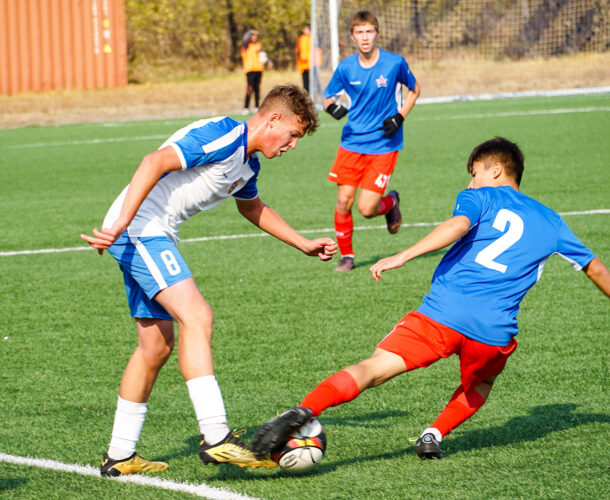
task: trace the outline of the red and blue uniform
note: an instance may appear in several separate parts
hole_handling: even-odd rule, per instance
[[[337,67],[324,93],[326,99],[346,93],[349,103],[348,120],[342,131],[341,147],[352,152],[366,154],[379,154],[397,151],[403,149],[403,138],[402,127],[390,137],[384,137],[381,128],[385,119],[396,114],[402,106],[402,84],[414,91],[416,80],[403,56],[379,49],[379,59],[371,68],[364,68],[359,64],[358,54],[354,54],[341,61]]]

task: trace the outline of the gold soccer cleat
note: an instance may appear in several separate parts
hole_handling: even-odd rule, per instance
[[[100,471],[101,476],[112,477],[137,473],[160,472],[168,469],[168,464],[163,462],[153,462],[146,459],[134,452],[130,457],[120,460],[116,460],[112,459],[105,453],[101,464]]]
[[[228,463],[242,467],[249,467],[254,468],[263,467],[270,468],[277,467],[277,463],[272,460],[267,456],[257,458],[248,444],[241,440],[241,436],[245,434],[245,430],[229,432],[225,438],[218,443],[212,445],[208,445],[203,437],[200,444],[199,452],[199,456],[205,465],[210,464]]]

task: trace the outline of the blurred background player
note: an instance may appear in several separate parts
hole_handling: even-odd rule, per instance
[[[302,76],[303,87],[309,92],[309,78],[311,63],[311,41],[310,26],[306,25],[302,28],[302,32],[297,41],[296,48],[297,66],[297,70]]]
[[[249,114],[250,97],[254,95],[255,112],[259,107],[260,89],[262,75],[266,64],[269,68],[272,64],[267,55],[262,49],[261,43],[258,40],[259,32],[255,29],[251,29],[246,32],[242,40],[242,45],[240,51],[244,71],[246,75],[247,82],[247,86],[242,114]]]
[[[147,402],[158,374],[172,352],[174,345],[174,320],[178,325],[178,362],[202,433],[199,454],[204,464],[225,462],[243,467],[274,467],[276,463],[267,458],[257,459],[238,433],[230,431],[221,392],[215,377],[211,345],[213,317],[212,310],[199,291],[187,266],[176,246],[179,226],[198,212],[211,209],[232,195],[241,215],[263,230],[308,255],[328,261],[336,251],[336,245],[329,237],[310,240],[297,233],[273,210],[262,202],[258,196],[257,179],[260,166],[257,151],[272,159],[293,148],[305,133],[313,133],[318,125],[316,112],[305,91],[294,85],[275,86],[266,97],[258,113],[245,122],[238,122],[226,116],[197,121],[176,132],[156,151],[145,156],[129,184],[114,202],[106,215],[101,231],[93,229],[93,237],[82,234],[82,238],[102,254],[105,249],[116,259],[123,272],[131,315],[135,318],[138,334],[138,344],[123,374],[110,446],[102,461],[101,472],[103,476],[162,471],[168,467],[167,463],[147,461],[135,452],[147,410]]]
[[[337,240],[342,258],[335,271],[348,271],[354,268],[354,251],[352,245],[353,222],[352,207],[355,200],[357,188],[361,188],[357,206],[360,213],[367,218],[385,215],[388,231],[394,235],[400,228],[402,219],[399,207],[399,193],[391,190],[388,195],[383,196],[397,161],[399,150],[403,148],[403,136],[402,123],[413,107],[420,93],[420,87],[403,57],[378,48],[376,42],[378,35],[378,19],[369,11],[360,11],[351,18],[351,38],[358,51],[339,63],[324,93],[324,109],[337,120],[348,114],[348,121],[343,128],[340,146],[327,179],[338,184],[334,224]],[[338,98],[345,93],[350,103],[349,110],[338,102]],[[402,84],[409,90],[402,105]]]
[[[556,252],[570,263],[575,270],[582,270],[606,295],[610,297],[610,274],[604,263],[579,241],[557,213],[518,191],[524,166],[523,156],[517,145],[503,138],[494,138],[474,148],[467,162],[467,168],[472,177],[468,188],[458,194],[453,216],[412,246],[397,254],[380,260],[369,269],[376,282],[384,271],[400,267],[412,259],[455,243],[442,259],[434,274],[430,291],[417,311],[408,313],[380,343],[370,358],[341,370],[321,383],[297,406],[263,425],[252,439],[255,454],[265,453],[283,441],[290,432],[327,408],[351,401],[367,388],[377,386],[404,372],[428,365],[456,353],[460,359],[461,383],[442,412],[431,426],[423,431],[415,446],[420,458],[442,458],[440,443],[443,437],[474,414],[485,402],[496,378],[517,346],[515,338],[518,332],[517,317],[521,300],[540,277],[547,259]]]

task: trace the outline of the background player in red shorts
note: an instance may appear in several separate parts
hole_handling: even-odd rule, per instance
[[[378,33],[378,20],[370,11],[360,11],[351,18],[351,38],[357,48],[357,53],[344,59],[337,67],[324,93],[324,109],[338,120],[348,113],[348,121],[343,129],[341,143],[334,163],[328,176],[329,180],[338,184],[337,200],[335,214],[335,229],[340,252],[343,257],[335,271],[348,271],[354,268],[354,252],[352,246],[353,221],[351,212],[358,186],[361,190],[357,206],[360,213],[367,219],[385,214],[389,233],[394,234],[400,229],[402,219],[399,207],[399,194],[392,190],[387,196],[383,196],[396,163],[399,150],[403,148],[402,122],[413,107],[420,93],[420,88],[403,57],[380,49],[376,45]],[[344,92],[350,102],[349,111],[336,101]],[[408,88],[406,99],[402,104],[402,84]]]
[[[370,358],[341,370],[321,383],[296,407],[263,425],[253,437],[254,454],[263,454],[282,442],[289,433],[327,408],[351,401],[365,389],[379,385],[399,374],[432,364],[439,359],[456,353],[460,359],[461,382],[448,404],[431,426],[423,431],[416,444],[419,458],[441,458],[440,442],[444,436],[474,414],[485,402],[496,377],[504,368],[508,358],[516,348],[517,318],[520,303],[526,293],[538,280],[549,256],[556,253],[571,263],[575,270],[582,270],[606,295],[610,297],[610,273],[604,263],[577,239],[558,214],[518,191],[523,169],[523,155],[515,143],[496,137],[474,148],[467,163],[472,179],[467,189],[458,194],[453,216],[412,246],[397,254],[380,260],[369,269],[373,278],[379,281],[384,271],[400,267],[412,259],[455,243],[442,259],[434,274],[430,291],[417,311],[408,313],[380,343]]]

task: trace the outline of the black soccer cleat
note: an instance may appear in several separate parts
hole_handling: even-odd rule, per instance
[[[262,425],[256,432],[252,440],[252,447],[254,454],[258,457],[267,455],[274,449],[286,442],[290,434],[301,427],[312,417],[313,413],[310,409],[298,406],[284,412],[280,415]]]
[[[119,460],[115,460],[111,458],[105,452],[100,468],[100,475],[104,477],[115,477],[125,475],[140,473],[159,472],[167,470],[168,464],[164,462],[153,462],[146,459],[134,452],[132,455],[125,459]]]
[[[440,449],[440,443],[436,439],[432,433],[426,433],[417,440],[416,445],[417,454],[420,459],[441,459],[444,455]]]
[[[350,256],[345,256],[341,258],[340,262],[336,268],[333,270],[336,272],[345,272],[350,271],[355,268],[354,258]]]
[[[391,234],[396,234],[400,229],[402,222],[402,217],[399,206],[400,202],[400,198],[398,192],[393,190],[388,193],[388,196],[392,197],[395,201],[394,205],[390,211],[385,214],[388,232]]]

